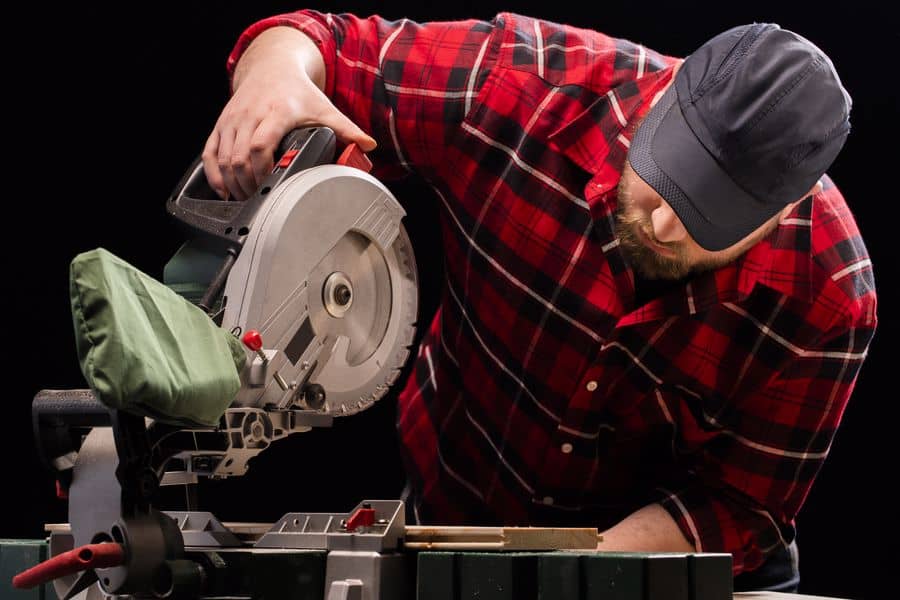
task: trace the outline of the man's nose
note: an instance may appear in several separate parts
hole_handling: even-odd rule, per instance
[[[651,215],[651,219],[654,235],[658,241],[665,243],[670,242],[678,242],[684,239],[688,235],[687,231],[682,222],[670,206],[666,202],[660,201],[659,205],[652,210]]]

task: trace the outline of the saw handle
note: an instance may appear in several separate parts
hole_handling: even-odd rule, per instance
[[[214,192],[205,176],[201,156],[197,157],[171,194],[166,205],[168,213],[195,233],[205,234],[225,242],[230,249],[238,250],[249,232],[258,211],[269,192],[293,174],[312,167],[333,162],[336,146],[336,137],[333,131],[325,126],[291,130],[282,140],[276,152],[278,158],[272,171],[261,183],[259,187],[251,197],[242,202],[224,201]]]

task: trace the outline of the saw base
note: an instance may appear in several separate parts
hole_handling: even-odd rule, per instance
[[[732,596],[731,555],[707,553],[617,553],[596,551],[601,538],[595,528],[405,526],[403,501],[394,500],[368,500],[347,513],[288,513],[275,523],[221,523],[210,512],[165,512],[176,522],[185,542],[185,558],[201,566],[206,575],[203,585],[191,598],[210,599],[308,598],[334,600],[587,600],[600,597],[624,600],[730,600]],[[70,550],[75,544],[69,524],[47,525],[50,556]],[[97,585],[76,596],[77,600],[101,600],[104,596]],[[57,589],[66,589],[69,582],[58,580]]]

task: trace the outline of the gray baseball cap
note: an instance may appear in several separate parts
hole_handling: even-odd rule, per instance
[[[627,157],[636,173],[670,204],[696,242],[707,250],[720,250],[737,243],[790,203],[807,193],[837,157],[850,131],[851,97],[843,86],[830,59],[812,42],[773,23],[755,23],[729,29],[708,41],[685,59],[673,82],[636,131]]]

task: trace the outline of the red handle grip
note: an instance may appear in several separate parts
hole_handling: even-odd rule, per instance
[[[12,582],[14,587],[20,589],[28,589],[60,577],[77,573],[88,569],[105,568],[122,565],[126,559],[124,549],[119,543],[100,543],[86,545],[60,554],[14,576]]]

